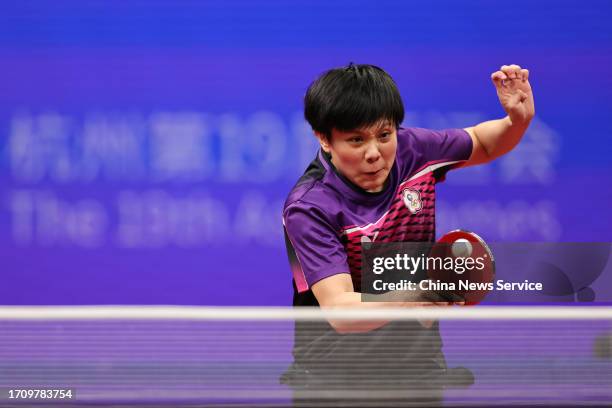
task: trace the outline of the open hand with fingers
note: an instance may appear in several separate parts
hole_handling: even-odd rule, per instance
[[[529,71],[513,64],[514,65],[504,65],[497,71],[491,74],[491,78],[495,86],[500,102],[502,106],[509,116],[513,123],[529,123],[535,114],[534,101],[531,86],[529,82]]]

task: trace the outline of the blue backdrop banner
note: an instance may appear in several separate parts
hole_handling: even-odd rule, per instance
[[[302,113],[302,98],[309,83],[322,71],[351,62],[376,64],[389,72],[399,85],[407,111],[404,125],[434,128],[463,127],[504,116],[489,76],[502,65],[515,63],[529,69],[536,102],[536,117],[520,145],[508,155],[489,165],[452,172],[438,190],[437,231],[466,228],[493,242],[611,241],[612,166],[610,150],[612,97],[612,4],[606,1],[546,1],[503,4],[476,1],[400,2],[241,2],[97,2],[65,1],[4,3],[0,8],[0,294],[2,304],[157,304],[280,305],[291,304],[291,278],[282,235],[281,212],[283,200],[318,148]]]

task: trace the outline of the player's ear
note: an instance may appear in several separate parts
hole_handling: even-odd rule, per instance
[[[330,142],[328,138],[325,134],[315,131],[315,135],[317,138],[322,148],[326,153],[330,153]]]

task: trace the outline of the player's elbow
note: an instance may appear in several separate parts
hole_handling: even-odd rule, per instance
[[[372,330],[371,323],[372,322],[352,319],[330,317],[326,319],[328,323],[334,330],[334,331],[340,334],[361,333]],[[326,310],[330,311],[337,310],[341,311],[344,310],[354,310],[355,305],[340,302],[336,303],[320,304],[322,310]]]
[[[370,331],[380,326],[380,324],[376,324],[373,321],[346,317],[327,316],[326,321],[337,334],[363,333]],[[340,302],[336,303],[331,302],[320,304],[320,306],[322,311],[338,312],[349,311],[354,311],[355,305]]]
[[[347,334],[352,332],[349,326],[344,322],[336,320],[327,320],[330,325],[334,330],[336,332],[339,334]]]

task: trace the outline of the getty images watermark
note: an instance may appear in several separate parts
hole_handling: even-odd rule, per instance
[[[480,240],[469,241],[460,238],[446,242],[426,243],[366,243],[362,245],[361,271],[361,289],[364,301],[382,301],[397,300],[418,302],[432,300],[460,301],[475,304],[484,301],[495,303],[538,303],[612,301],[612,289],[599,290],[596,294],[594,288],[596,283],[605,288],[612,288],[606,282],[612,280],[607,263],[610,253],[610,243],[499,243],[488,245]],[[396,296],[391,300],[388,295],[394,292]]]

